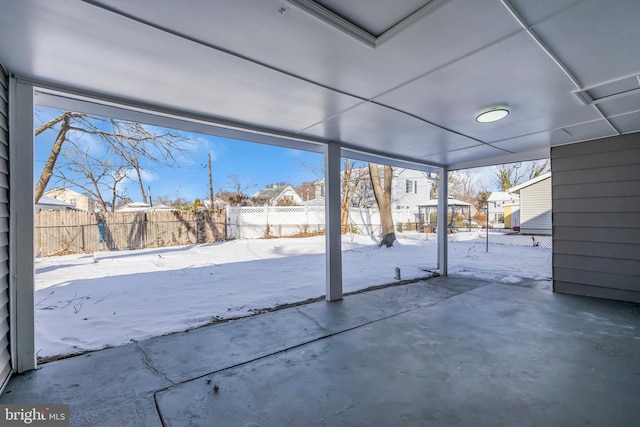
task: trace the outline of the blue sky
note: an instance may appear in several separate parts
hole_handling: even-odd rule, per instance
[[[154,198],[161,196],[174,200],[179,197],[191,202],[197,198],[204,199],[208,197],[208,184],[207,155],[211,153],[214,192],[230,190],[232,181],[228,176],[233,175],[238,177],[246,194],[251,195],[268,185],[277,182],[289,182],[295,187],[306,181],[312,181],[319,178],[322,172],[323,158],[321,154],[229,139],[194,133],[182,132],[188,141],[184,146],[186,156],[179,158],[179,167],[163,167],[153,164],[143,165],[145,190],[149,187]],[[35,153],[34,184],[38,179],[57,134],[57,129],[44,132],[36,138]],[[73,132],[70,136],[80,148],[98,158],[102,158],[107,155],[104,151],[104,145],[97,136]],[[491,168],[470,170],[476,174],[476,188],[494,191],[496,187]],[[36,107],[35,127],[59,115],[60,111],[42,107]],[[124,181],[122,188],[133,201],[140,201],[141,197],[138,184],[132,178]],[[71,184],[63,184],[53,176],[46,189],[64,185],[77,191],[84,192]],[[63,169],[65,160],[61,156],[56,167]],[[159,129],[149,125],[148,129]]]
[[[230,183],[229,175],[237,175],[244,186],[250,186],[246,193],[250,195],[269,184],[282,181],[289,182],[295,186],[307,181],[315,180],[322,165],[323,158],[321,154],[229,139],[194,133],[181,133],[190,140],[184,147],[186,156],[179,159],[180,167],[162,167],[155,165],[148,165],[145,169],[144,184],[150,188],[153,197],[166,196],[170,199],[181,197],[191,201],[197,197],[204,198],[208,197],[208,184],[207,155],[211,153],[214,192],[227,189]],[[36,138],[35,155],[34,182],[36,182],[49,155],[57,133],[57,130],[46,131]],[[96,158],[104,155],[99,138],[91,135],[76,134],[71,136],[83,150],[92,153]],[[34,125],[38,125],[60,115],[59,111],[38,106]],[[129,179],[126,185],[127,194],[135,201],[139,201],[141,197],[136,182]],[[47,189],[62,185],[53,176]],[[64,167],[64,159],[60,158],[57,167]],[[67,184],[70,189],[74,185]]]

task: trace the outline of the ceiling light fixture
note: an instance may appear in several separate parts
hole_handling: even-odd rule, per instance
[[[495,122],[501,120],[505,118],[509,115],[510,111],[508,106],[504,105],[495,106],[485,109],[478,113],[476,117],[476,121],[480,123],[490,123]]]

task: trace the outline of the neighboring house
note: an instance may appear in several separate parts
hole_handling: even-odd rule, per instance
[[[115,211],[118,212],[138,212],[147,211],[151,209],[150,205],[146,203],[140,202],[132,202],[134,203],[129,203],[120,208]]]
[[[425,172],[402,168],[393,168],[394,179],[392,185],[392,212],[395,222],[418,222],[419,206],[430,199],[430,193],[432,186],[432,181]],[[363,177],[359,183],[351,203],[352,207],[370,208],[377,207],[367,167],[363,169]],[[324,179],[320,179],[306,186],[304,191],[308,191],[309,197],[303,197],[306,205],[324,205]]]
[[[69,204],[79,210],[90,212],[95,212],[100,209],[98,203],[92,198],[64,187],[59,187],[48,191],[44,192],[44,196],[46,196],[69,203]]]
[[[488,221],[492,224],[494,228],[498,227],[498,224],[503,225],[505,229],[520,225],[519,208],[520,210],[520,195],[508,192],[493,192],[488,199]]]
[[[426,172],[403,168],[393,168],[394,178],[392,185],[392,206],[394,221],[407,221],[418,222],[419,216],[419,206],[429,200],[432,186],[432,182]]]
[[[552,235],[552,184],[551,171],[538,177],[511,188],[508,192],[520,195],[520,232],[524,234],[539,234]]]
[[[35,211],[42,211],[65,210],[76,210],[75,206],[62,200],[55,199],[55,198],[43,195],[35,205]]]
[[[273,185],[263,189],[254,194],[253,199],[260,201],[257,203],[267,206],[276,206],[281,205],[294,206],[303,204],[303,200],[290,185],[281,186]]]

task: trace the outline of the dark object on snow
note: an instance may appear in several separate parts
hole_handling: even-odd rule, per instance
[[[392,247],[394,242],[396,239],[395,233],[390,233],[386,235],[385,235],[379,244],[379,247],[382,247],[384,245],[387,247]]]

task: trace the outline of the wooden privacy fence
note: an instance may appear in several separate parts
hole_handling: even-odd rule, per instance
[[[122,212],[99,214],[77,211],[40,211],[35,213],[35,245],[36,255],[47,256],[80,253],[89,253],[101,250],[120,250],[175,246],[218,241],[226,238],[225,215],[224,209],[214,211],[164,211]]]

